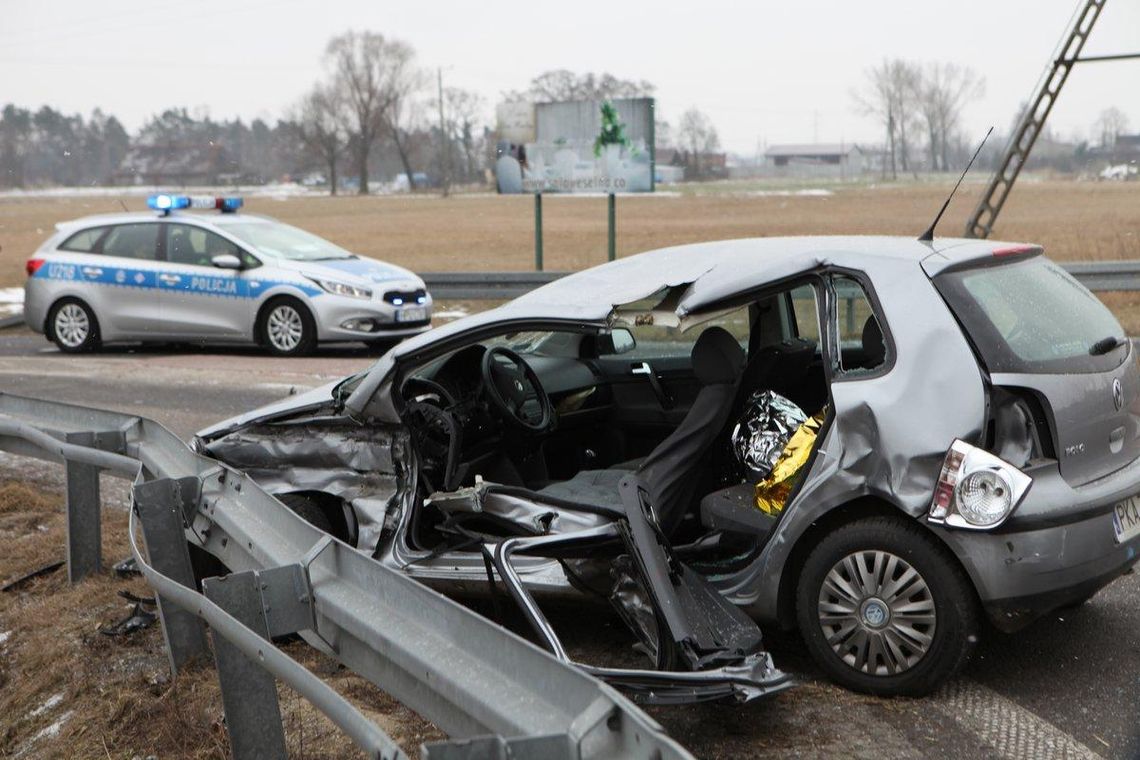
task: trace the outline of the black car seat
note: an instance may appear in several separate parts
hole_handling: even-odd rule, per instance
[[[636,472],[649,491],[651,502],[663,530],[667,536],[676,528],[695,499],[708,452],[721,450],[712,445],[724,428],[731,412],[745,360],[744,350],[733,336],[722,327],[710,327],[703,332],[694,344],[691,355],[693,371],[701,387],[685,417],[675,430],[642,461]],[[553,484],[542,489],[538,493],[576,502],[606,506],[619,506],[618,483],[629,471],[617,469],[582,471],[569,480]]]
[[[863,352],[862,368],[871,369],[880,365],[885,361],[886,349],[882,330],[875,316],[871,314],[864,323],[861,340]]]

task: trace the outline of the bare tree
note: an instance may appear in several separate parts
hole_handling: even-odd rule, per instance
[[[985,90],[985,80],[968,67],[959,66],[953,63],[932,63],[923,71],[919,84],[918,110],[927,133],[929,159],[931,170],[949,171],[950,141],[959,124],[963,108],[970,102],[982,96]]]
[[[886,131],[886,139],[893,178],[897,176],[897,169],[909,171],[912,127],[916,124],[916,108],[920,92],[921,70],[916,64],[900,59],[885,59],[879,65],[867,70],[865,90],[853,92],[857,110],[861,113],[879,118]]]
[[[386,106],[381,113],[384,127],[395,148],[411,189],[415,189],[415,181],[410,159],[410,135],[419,116],[419,108],[414,97],[425,87],[427,77],[414,64],[415,53],[409,44],[392,40],[388,45],[387,54],[388,74],[386,86]]]
[[[701,164],[702,156],[719,150],[720,145],[717,131],[708,116],[693,106],[681,115],[677,132],[677,143],[688,153],[689,163],[695,177],[700,177],[704,173]]]
[[[486,109],[486,100],[480,95],[472,91],[455,87],[445,87],[443,91],[443,127],[445,140],[443,150],[452,151],[456,145],[462,153],[462,163],[460,177],[465,181],[470,181],[478,171],[480,148],[479,143],[481,135],[477,134],[479,123]],[[432,109],[438,109],[440,104],[438,96],[431,103]]]
[[[353,142],[361,194],[368,194],[368,163],[372,148],[382,133],[387,132],[392,138],[411,182],[412,176],[407,159],[406,136],[402,131],[411,106],[410,97],[421,86],[422,77],[412,64],[414,52],[410,46],[400,40],[389,40],[379,33],[351,31],[331,39],[326,50],[326,59],[330,65],[338,95],[345,103],[345,126]]]
[[[336,196],[338,188],[338,164],[347,145],[347,137],[344,127],[344,103],[337,90],[328,86],[316,85],[311,92],[304,97],[298,107],[294,119],[300,139],[307,150],[321,159],[326,167],[331,194]]]
[[[504,93],[505,100],[522,100],[532,102],[549,102],[579,100],[601,101],[619,98],[647,97],[652,95],[656,87],[648,81],[623,80],[608,73],[578,73],[563,69],[546,71],[535,77],[525,91]]]
[[[1129,120],[1126,114],[1118,108],[1114,106],[1106,109],[1101,112],[1093,127],[1094,133],[1099,139],[1101,147],[1110,149],[1115,146],[1117,136],[1127,131],[1129,124]]]

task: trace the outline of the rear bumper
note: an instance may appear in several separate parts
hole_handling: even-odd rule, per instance
[[[48,304],[48,294],[44,292],[46,286],[44,281],[40,281],[35,278],[30,278],[23,289],[25,294],[23,310],[25,324],[33,331],[40,334],[44,333]]]
[[[981,602],[994,626],[1009,633],[1060,607],[1080,601],[1132,569],[1140,560],[1140,536],[1124,543],[1116,543],[1111,512],[1115,504],[1140,492],[1140,459],[1117,473],[1077,489],[1067,485],[1057,472],[1055,464],[1031,473],[1036,478],[1024,502],[997,532],[935,529],[953,550],[973,580]]]

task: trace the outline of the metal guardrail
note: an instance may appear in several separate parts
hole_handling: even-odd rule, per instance
[[[205,622],[211,631],[234,758],[284,756],[284,740],[273,677],[285,682],[322,711],[372,758],[404,758],[395,742],[356,708],[270,642],[272,637],[294,632],[436,724],[454,739],[421,747],[425,760],[519,759],[584,760],[616,758],[691,760],[691,756],[650,717],[611,687],[453,601],[336,540],[297,517],[245,475],[195,453],[164,427],[146,418],[0,393],[0,451],[63,462],[67,469],[68,553],[69,576],[74,581],[101,569],[99,471],[133,480],[130,541],[141,570],[155,591],[172,670],[207,656]],[[232,570],[230,575],[204,581],[204,594],[197,593],[187,542],[204,548]],[[146,556],[134,541],[136,513],[146,541]]]
[[[1140,261],[1130,260],[1128,261],[1094,262],[1059,262],[1067,271],[1093,292],[1116,291],[1140,291]]]
[[[419,273],[434,299],[508,300],[517,297],[564,276],[569,272],[529,271],[521,272],[429,272]]]
[[[429,272],[420,274],[433,297],[437,299],[508,300],[519,296],[564,276],[569,272]],[[1103,262],[1058,262],[1092,291],[1140,291],[1140,261],[1107,261]]]

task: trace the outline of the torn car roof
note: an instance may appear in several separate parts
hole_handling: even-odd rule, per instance
[[[559,319],[590,322],[604,322],[615,306],[635,302],[667,288],[690,285],[676,307],[679,315],[691,313],[749,288],[790,277],[827,265],[864,269],[871,258],[911,260],[918,266],[928,257],[946,261],[946,265],[989,255],[995,247],[1009,244],[944,237],[927,244],[910,237],[883,236],[806,236],[737,239],[673,246],[626,257],[568,275],[517,298],[495,309],[470,316],[405,341],[394,350],[397,356],[409,355],[449,334],[463,332],[479,325],[515,319]]]
[[[377,362],[347,398],[345,409],[360,415],[395,362],[467,334],[512,323],[571,323],[605,325],[616,306],[632,303],[671,287],[687,285],[676,306],[676,315],[683,317],[750,289],[829,266],[862,270],[872,276],[897,270],[901,262],[912,262],[932,276],[945,267],[973,259],[991,256],[994,249],[1011,243],[947,238],[924,243],[908,236],[804,236],[737,239],[674,246],[623,258],[568,275],[494,309],[473,314],[403,341]]]

